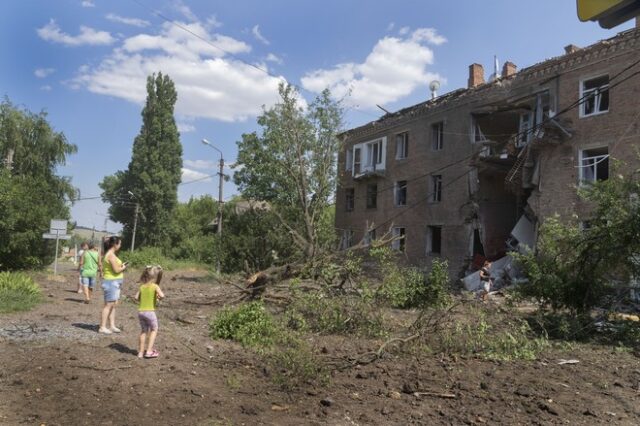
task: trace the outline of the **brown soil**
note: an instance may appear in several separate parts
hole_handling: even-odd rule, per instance
[[[332,372],[329,385],[284,392],[270,380],[270,372],[262,365],[260,357],[232,342],[212,341],[207,334],[207,316],[238,294],[233,289],[212,283],[202,272],[168,272],[162,285],[168,299],[159,307],[160,329],[157,345],[161,358],[141,361],[135,356],[138,332],[135,304],[123,300],[118,309],[118,322],[124,332],[110,337],[96,334],[102,292],[98,291],[91,305],[81,304],[81,296],[73,292],[76,278],[69,272],[64,272],[65,282],[39,277],[47,302],[30,312],[0,315],[0,425],[34,424],[59,425],[382,425],[499,424],[512,425],[551,424],[607,424],[640,425],[640,361],[633,354],[604,347],[577,345],[565,351],[551,350],[536,361],[501,362],[421,356],[388,357],[366,366]],[[334,359],[370,351],[382,343],[339,336],[312,336],[313,342],[324,356]],[[578,358],[578,364],[557,365],[560,358]],[[133,281],[128,279],[124,294],[131,295],[135,292]]]

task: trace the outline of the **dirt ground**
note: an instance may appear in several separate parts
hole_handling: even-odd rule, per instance
[[[106,336],[96,333],[102,295],[98,290],[91,305],[81,303],[82,296],[74,292],[76,276],[64,271],[62,279],[51,281],[44,275],[38,276],[47,301],[28,313],[0,314],[0,425],[435,425],[484,424],[524,425],[568,424],[585,425],[607,424],[640,425],[640,357],[610,348],[576,345],[564,351],[549,350],[536,361],[501,362],[433,357],[388,357],[370,365],[333,372],[329,385],[286,393],[273,383],[258,356],[232,342],[212,341],[208,336],[207,317],[237,294],[230,288],[215,284],[204,272],[167,272],[162,286],[168,298],[159,308],[160,330],[157,342],[160,358],[140,361],[136,356],[138,329],[136,306],[125,300],[117,309],[117,322],[124,331],[119,335]],[[327,358],[361,354],[377,347],[382,341],[336,336],[312,336],[313,342]],[[129,275],[123,293],[132,296],[136,289]],[[559,365],[559,359],[579,359],[579,363]]]

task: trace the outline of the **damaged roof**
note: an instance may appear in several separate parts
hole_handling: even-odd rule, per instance
[[[392,113],[385,114],[377,120],[365,124],[342,132],[339,136],[344,137],[351,137],[370,133],[390,127],[395,124],[404,120],[425,114],[451,103],[474,98],[474,95],[490,90],[505,88],[505,83],[511,85],[514,80],[520,80],[525,81],[545,76],[551,77],[585,61],[593,60],[620,50],[635,46],[640,35],[640,29],[633,28],[606,39],[598,42],[584,48],[577,48],[570,52],[556,57],[550,58],[523,69],[508,77],[499,77],[492,81],[481,84],[475,87],[457,89],[433,99],[404,108]]]

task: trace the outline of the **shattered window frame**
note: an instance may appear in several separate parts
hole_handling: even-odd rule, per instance
[[[396,207],[407,206],[407,183],[406,179],[401,181],[396,181],[394,187],[394,204]]]
[[[347,149],[345,153],[345,171],[352,171],[353,167],[353,150],[351,149]]]
[[[431,175],[431,193],[429,198],[431,203],[438,203],[442,201],[442,175]]]
[[[344,229],[341,241],[341,249],[344,250],[348,249],[349,247],[353,246],[354,231],[350,229]]]
[[[397,251],[404,252],[406,248],[406,227],[393,227],[392,234],[395,239],[392,241],[391,246],[392,250]]]
[[[610,104],[609,83],[609,78],[608,73],[600,76],[585,78],[580,81],[580,118],[584,118],[606,113],[609,111]],[[603,81],[599,84],[588,87],[591,84],[596,83],[600,80]]]
[[[609,179],[610,168],[609,165],[609,155],[610,157],[608,146],[603,146],[599,147],[596,147],[579,150],[579,180],[581,185],[588,185],[598,181],[601,181]]]

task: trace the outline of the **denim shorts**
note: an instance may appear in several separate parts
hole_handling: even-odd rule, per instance
[[[104,292],[104,298],[105,302],[114,302],[119,300],[120,296],[120,289],[123,282],[121,278],[116,280],[103,280],[102,284],[102,288]]]
[[[85,286],[91,289],[93,289],[96,282],[96,277],[81,277],[81,283]]]
[[[155,311],[142,311],[138,313],[138,318],[140,323],[141,329],[143,333],[151,331],[156,331],[158,328],[158,322],[157,317]]]

